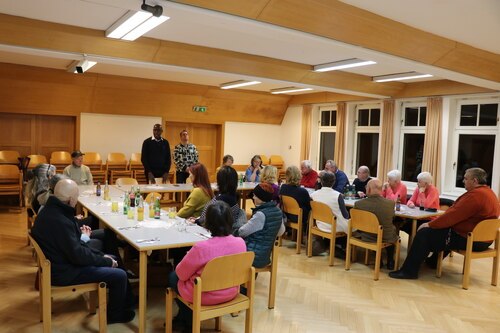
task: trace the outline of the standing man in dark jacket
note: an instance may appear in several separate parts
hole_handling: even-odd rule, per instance
[[[132,309],[134,305],[134,300],[128,286],[127,276],[124,270],[117,268],[118,264],[112,257],[90,248],[85,243],[80,241],[81,231],[74,218],[76,205],[78,197],[78,187],[74,181],[67,179],[62,179],[55,185],[54,196],[50,196],[44,208],[38,215],[34,226],[31,231],[33,236],[40,246],[45,255],[51,262],[51,269],[52,285],[59,286],[99,282],[105,282],[109,290],[109,302],[107,308],[107,316],[108,324],[117,323],[124,323],[133,320],[135,313]]]
[[[161,136],[163,131],[162,124],[155,124],[153,128],[153,136],[144,140],[142,147],[141,157],[141,161],[144,167],[146,177],[150,183],[155,183],[155,178],[161,177],[164,184],[167,180],[171,165],[171,156],[169,142]]]

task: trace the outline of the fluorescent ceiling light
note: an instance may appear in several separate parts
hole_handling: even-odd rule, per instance
[[[273,94],[282,94],[296,92],[307,91],[314,90],[311,88],[305,88],[291,87],[287,87],[285,88],[273,89],[270,91],[272,95]]]
[[[132,41],[158,26],[160,24],[168,20],[171,17],[163,16],[155,17],[152,13],[143,11],[130,11],[122,17],[109,28],[105,32],[106,37],[118,39],[122,39]]]
[[[351,58],[353,59],[350,59],[334,62],[319,65],[315,65],[312,69],[316,72],[324,72],[328,71],[345,69],[350,68],[376,64],[376,62],[368,60],[369,61],[355,58]]]
[[[421,78],[431,77],[434,75],[428,74],[423,74],[416,72],[409,72],[405,73],[402,73],[386,75],[378,76],[373,77],[372,80],[376,82],[387,82],[392,81],[405,80]]]
[[[85,59],[82,60],[77,60],[72,62],[68,68],[68,72],[79,74],[81,74],[85,72],[95,65],[98,62],[92,61]]]
[[[259,81],[252,81],[240,80],[238,81],[230,82],[222,84],[220,86],[221,89],[229,89],[247,86],[258,84],[262,83]]]

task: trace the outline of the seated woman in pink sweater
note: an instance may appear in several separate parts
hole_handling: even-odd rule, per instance
[[[426,208],[430,208],[439,209],[439,192],[436,187],[432,185],[433,180],[432,175],[428,172],[422,172],[417,176],[418,186],[414,191],[412,197],[408,200],[407,204],[409,208],[420,207],[422,209]]]
[[[198,242],[190,249],[182,260],[177,266],[174,272],[170,273],[169,280],[169,286],[181,295],[183,299],[192,302],[193,298],[194,283],[194,279],[200,276],[206,264],[216,257],[246,252],[246,244],[242,238],[232,236],[233,217],[229,205],[222,201],[216,201],[207,207],[205,218],[205,227],[211,232],[212,238],[207,240]],[[238,287],[234,287],[226,289],[202,293],[201,305],[211,305],[223,303],[231,300],[235,298],[238,292]],[[192,311],[181,302],[176,300],[179,308],[179,312],[173,321],[174,330],[178,330],[184,332],[191,332],[192,318]]]
[[[407,189],[406,185],[401,182],[401,172],[396,169],[390,171],[387,173],[388,181],[383,185],[382,196],[387,199],[392,200],[396,202],[399,196],[401,204],[407,204]]]

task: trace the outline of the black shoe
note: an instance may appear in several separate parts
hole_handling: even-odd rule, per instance
[[[413,275],[406,273],[402,270],[399,270],[395,271],[389,272],[389,277],[396,279],[417,279],[418,277],[418,275]]]
[[[184,320],[180,319],[177,316],[173,318],[172,323],[172,330],[182,332],[191,332],[192,330],[192,322],[188,322]]]
[[[394,260],[388,260],[387,263],[387,269],[390,270],[394,270],[395,263]]]
[[[135,316],[135,312],[132,310],[124,310],[122,314],[118,316],[109,316],[108,314],[107,320],[107,324],[122,323],[127,323],[133,320]]]

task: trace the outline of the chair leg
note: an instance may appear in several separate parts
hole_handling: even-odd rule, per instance
[[[88,302],[88,309],[90,314],[96,314],[97,310],[98,302],[97,292],[95,291],[90,291],[88,297],[89,297]]]
[[[499,258],[497,254],[493,259],[493,261],[492,276],[491,285],[496,286],[497,286],[498,277],[499,263]]]
[[[107,330],[107,301],[106,303],[107,293],[106,285],[104,282],[100,282],[102,283],[99,283],[98,293],[99,313],[99,332],[101,333],[105,333]]]
[[[471,263],[471,259],[470,256],[466,256],[468,255],[464,256],[464,272],[463,279],[462,288],[467,290],[469,286],[470,270]]]
[[[436,271],[436,277],[440,278],[442,273],[442,267],[443,255],[443,251],[440,251],[438,254],[437,264]]]
[[[336,237],[334,236],[330,241],[329,258],[329,266],[333,266],[334,264],[335,251]]]
[[[43,331],[44,333],[48,333],[52,332],[51,325],[51,302],[52,302],[50,294],[46,291],[45,290],[42,302],[43,303],[42,307],[43,327]]]
[[[220,331],[222,330],[222,316],[220,316],[215,318],[215,330]]]
[[[199,308],[198,310],[193,309],[193,314],[192,329],[192,333],[200,333],[201,328],[201,324]]]
[[[396,249],[395,257],[395,270],[399,270],[400,251],[401,245],[401,239],[398,239],[395,245]]]
[[[312,257],[312,236],[313,236],[311,232],[308,233],[307,242],[307,249],[306,251],[307,257]]]
[[[376,282],[379,278],[380,266],[381,259],[381,255],[382,249],[383,248],[379,247],[376,252],[375,266],[374,279]]]
[[[365,257],[364,261],[365,265],[368,265],[369,263],[369,250],[367,249],[365,249]]]
[[[174,298],[174,292],[172,289],[168,288],[166,291],[166,298],[165,325],[165,333],[171,333],[172,331],[172,310]]]
[[[351,265],[351,252],[354,251],[355,247],[350,245],[349,238],[347,241],[346,251],[346,255],[345,270],[349,270]]]
[[[252,332],[253,314],[252,309],[251,307],[246,310],[245,319],[245,333],[250,333]]]
[[[302,253],[301,252],[302,238],[302,231],[301,224],[300,220],[298,224],[297,235],[296,252],[298,254]]]

